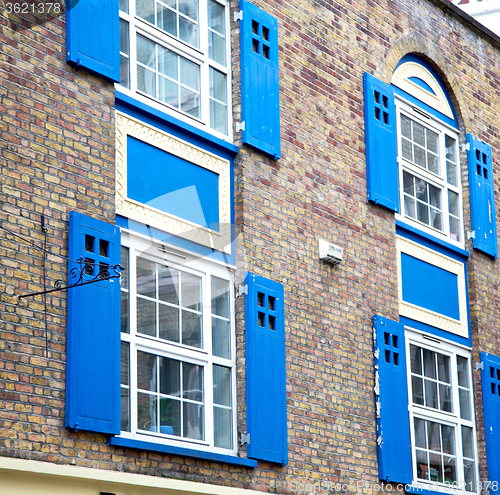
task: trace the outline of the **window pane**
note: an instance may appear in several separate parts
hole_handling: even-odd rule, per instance
[[[452,163],[448,161],[446,162],[447,170],[447,182],[452,185],[457,185],[457,166],[453,163]]]
[[[232,411],[229,409],[221,408],[214,405],[214,443],[216,447],[231,449],[232,447]]]
[[[426,168],[426,157],[425,150],[422,148],[418,146],[414,146],[414,163],[419,166],[423,168]]]
[[[450,426],[443,425],[441,426],[442,432],[442,442],[443,452],[448,454],[455,455],[455,428]]]
[[[411,142],[405,139],[402,139],[402,157],[410,161],[413,161],[413,157],[412,146]]]
[[[427,143],[426,141],[427,149],[436,154],[437,156],[438,152],[438,138],[439,138],[438,134],[428,129],[426,131]]]
[[[179,96],[178,92],[180,87],[174,82],[159,75],[158,82],[158,99],[163,102],[174,107],[178,108],[179,102]]]
[[[142,430],[151,431],[158,431],[157,422],[157,398],[155,395],[140,393],[140,391],[137,395],[137,403],[138,425],[138,429]]]
[[[155,43],[154,43],[143,36],[137,34],[137,58],[138,62],[152,69],[156,69],[156,56]]]
[[[401,133],[402,135],[410,140],[412,139],[411,128],[411,119],[403,115],[401,115],[401,121],[400,119],[401,125]]]
[[[410,217],[412,218],[416,218],[416,212],[415,201],[414,199],[407,196],[404,197],[405,215]]]
[[[438,408],[437,387],[437,383],[429,380],[424,380],[425,394],[425,406],[437,409]]]
[[[443,473],[442,456],[438,454],[429,453],[429,476],[431,481],[438,482],[443,482]]]
[[[198,0],[184,0],[179,2],[179,12],[196,22],[198,21],[198,11],[199,5]]]
[[[442,354],[437,354],[438,377],[439,380],[446,383],[451,383],[450,374],[450,360],[449,356],[446,356]]]
[[[178,66],[179,56],[173,52],[169,50],[159,46],[158,49],[158,71],[162,74],[166,76],[175,81],[178,81]]]
[[[427,204],[417,201],[417,219],[421,222],[425,224],[429,225],[429,213]]]
[[[182,297],[181,295],[182,306],[196,311],[201,311],[201,277],[190,274],[181,271],[181,283]]]
[[[428,449],[434,451],[441,452],[441,441],[440,426],[438,423],[427,421]]]
[[[226,75],[217,70],[210,68],[210,97],[214,98],[218,100],[223,103],[227,103],[226,88]]]
[[[448,193],[448,200],[449,212],[456,217],[459,217],[459,195],[453,191],[449,190]]]
[[[416,177],[415,178],[415,186],[416,198],[425,203],[428,203],[428,194],[427,183],[423,180]]]
[[[214,404],[221,405],[229,407],[231,406],[231,369],[222,366],[214,365],[213,368],[214,393],[213,398]]]
[[[441,384],[439,385],[440,403],[440,410],[448,412],[452,412],[452,397],[451,386]]]
[[[468,359],[457,355],[457,362],[458,378],[459,386],[469,388]]]
[[[413,122],[413,138],[414,142],[423,147],[425,146],[425,128],[420,124],[414,121]]]
[[[462,426],[461,431],[462,429],[462,447],[463,455],[465,458],[474,459],[473,436],[473,429],[465,426]]]
[[[129,289],[129,248],[121,246],[121,259],[120,263],[122,267],[120,283],[123,289]]]
[[[160,4],[157,4],[157,24],[159,28],[165,31],[174,36],[177,36],[177,17],[175,11],[172,10]]]
[[[417,477],[420,479],[428,480],[429,478],[428,459],[428,455],[426,451],[416,450]]]
[[[176,435],[177,436],[181,436],[181,401],[169,398],[161,397],[160,400],[160,433]]]
[[[158,274],[158,283],[159,299],[166,302],[178,305],[179,303],[179,290],[178,286],[179,284],[178,275],[179,271],[169,267],[159,267]]]
[[[184,85],[193,90],[199,93],[200,87],[200,66],[180,56],[180,82]]]
[[[410,349],[411,372],[417,374],[422,375],[422,369],[421,350],[420,348],[412,344],[411,343],[410,348]]]
[[[137,299],[137,332],[143,334],[151,336],[156,336],[156,303],[148,300],[143,299],[139,297]]]
[[[444,456],[444,481],[447,482],[452,483],[457,480],[456,465],[456,459],[453,457],[448,456]]]
[[[143,19],[152,24],[155,24],[155,9],[154,0],[136,0],[136,14]]]
[[[139,91],[143,91],[151,96],[156,97],[156,74],[151,70],[145,68],[141,66],[137,66],[137,87]]]
[[[424,376],[429,378],[436,379],[436,363],[435,356],[436,356],[434,352],[424,348],[423,351],[424,374]]]
[[[425,421],[421,420],[422,419],[415,418],[414,420],[415,434],[415,445],[417,448],[421,448],[426,449],[427,447],[426,440]]]
[[[450,136],[446,135],[445,137],[446,159],[454,163],[458,162],[457,161],[456,156],[456,140]]]
[[[183,419],[184,423],[183,436],[189,438],[200,440],[204,440],[204,422],[203,405],[196,404],[187,402],[183,402]]]
[[[180,342],[179,313],[180,312],[179,308],[174,307],[166,305],[160,304],[159,307],[159,336],[161,339],[168,340],[174,342]]]
[[[424,405],[423,388],[423,381],[421,378],[413,376],[412,379],[412,397],[413,403],[421,405]]]
[[[227,134],[227,106],[219,103],[214,100],[210,100],[210,127],[215,130],[224,134]]]
[[[214,32],[209,31],[208,35],[209,49],[209,55],[210,59],[226,67],[226,39]]]
[[[229,281],[225,280],[212,276],[211,279],[212,314],[226,318],[229,318],[229,303],[230,285]]]
[[[181,393],[180,368],[181,362],[176,360],[162,357],[160,359],[160,393],[176,397],[180,397]]]
[[[186,345],[201,348],[202,344],[201,335],[201,315],[194,313],[186,311],[182,311],[182,343]]]
[[[130,333],[129,324],[129,293],[121,290],[121,333]]]
[[[208,0],[207,4],[208,10],[208,24],[209,28],[210,28],[225,37],[225,31],[224,12],[225,10],[223,6],[217,2],[213,0]]]
[[[183,371],[183,398],[199,402],[203,402],[203,369],[201,366],[188,363],[182,363]]]
[[[119,0],[119,8],[121,12],[128,13],[129,11],[129,0]]]
[[[180,89],[180,100],[181,104],[180,109],[190,115],[194,117],[199,118],[201,109],[200,104],[199,94],[182,87]]]
[[[127,22],[122,19],[120,19],[120,51],[124,54],[129,55],[129,44],[130,46],[129,37],[129,26],[128,22]]]
[[[430,205],[440,210],[441,208],[441,190],[438,188],[434,186],[429,184],[429,195]]]
[[[155,263],[149,261],[141,258],[137,258],[137,267],[136,271],[137,281],[137,293],[148,297],[155,298],[156,294],[156,270]]]
[[[214,355],[220,357],[224,358],[229,359],[231,358],[230,339],[230,325],[229,321],[223,320],[213,317],[212,320],[212,351]]]
[[[152,354],[142,352],[138,351],[137,354],[137,385],[138,389],[156,392],[157,390],[157,373],[156,356]]]
[[[439,175],[440,171],[439,162],[439,157],[429,152],[427,154],[427,167],[429,171],[437,175]]]
[[[121,391],[121,431],[130,431],[130,392],[128,388],[123,388],[122,386]]]
[[[187,43],[196,47],[199,47],[199,36],[198,25],[186,18],[179,16],[179,38]]]
[[[129,368],[130,364],[129,351],[129,344],[126,342],[121,342],[121,384],[128,386],[129,384]]]
[[[470,395],[469,391],[461,388],[459,388],[460,411],[460,415],[462,419],[470,420],[471,418]]]

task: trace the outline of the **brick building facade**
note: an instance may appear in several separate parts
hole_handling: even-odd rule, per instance
[[[364,3],[208,1],[81,1],[68,3],[67,13],[22,11],[21,2],[2,4],[0,70],[1,207],[0,276],[0,493],[153,495],[159,493],[377,493],[389,487],[395,492],[419,483],[422,493],[452,493],[445,484],[496,492],[498,477],[500,370],[498,272],[495,202],[498,196],[500,38],[445,0]],[[320,239],[344,250],[338,265],[320,259]],[[28,296],[75,282],[72,269],[96,283],[40,295]],[[122,279],[104,280],[119,262]]]

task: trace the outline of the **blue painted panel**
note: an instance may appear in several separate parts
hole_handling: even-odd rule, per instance
[[[488,475],[488,480],[493,481],[500,481],[500,380],[500,357],[483,352],[480,352],[480,358],[484,366],[481,372],[484,416],[485,435],[487,455]],[[490,487],[490,494],[496,494],[500,493],[500,489],[494,490]]]
[[[376,204],[383,206],[389,210],[399,212],[399,195],[397,151],[397,138],[396,119],[393,88],[365,72],[364,77],[365,143],[366,151],[368,199]]]
[[[432,94],[435,94],[431,87],[424,81],[421,79],[417,77],[412,77],[414,76],[408,78],[408,79],[427,91]]]
[[[242,135],[242,142],[259,150],[276,159],[281,158],[280,134],[279,79],[278,44],[278,28],[277,19],[267,13],[246,0],[240,0],[240,8],[243,13],[243,19],[240,23],[241,57],[242,76],[241,80],[242,106],[242,120],[246,123]]]
[[[152,207],[214,230],[218,230],[219,216],[219,178],[218,174],[159,149],[135,138],[128,136],[127,141],[127,194],[129,198]]]
[[[234,247],[235,231],[234,226],[232,226],[231,235],[233,242],[233,246],[231,254],[227,254],[214,250],[210,248],[176,236],[169,234],[157,229],[136,221],[128,219],[120,215],[116,215],[116,224],[120,227],[133,231],[164,243],[184,249],[191,252],[190,254],[202,258],[207,258],[225,263],[234,266],[235,264],[235,245]]]
[[[66,374],[66,402],[65,423],[67,427],[109,434],[120,434],[120,283],[118,279],[112,279],[75,288],[68,291],[67,365]],[[120,229],[115,226],[76,212],[71,212],[69,223],[69,258],[76,261],[81,257],[93,263],[93,274],[88,274],[87,279],[91,279],[99,273],[99,267],[103,264],[108,266],[120,263]],[[68,273],[80,266],[71,260],[68,265]],[[70,275],[68,282],[73,282]]]
[[[374,347],[376,378],[376,394],[378,384],[377,407],[377,432],[379,475],[380,480],[402,483],[412,483],[412,470],[409,416],[404,325],[374,314],[373,321],[375,339]]]
[[[470,334],[470,326],[469,329],[469,334],[468,338],[461,337],[457,335],[440,329],[412,319],[406,317],[400,316],[400,323],[404,324],[407,327],[422,331],[428,333],[437,337],[437,338],[447,340],[470,348],[472,345]]]
[[[151,442],[141,441],[126,438],[116,437],[109,438],[109,444],[112,445],[124,447],[163,453],[172,455],[176,455],[226,464],[252,468],[257,466],[257,461],[250,459],[243,458],[235,456],[215,453],[168,445]]]
[[[494,191],[494,184],[492,162],[491,146],[480,141],[470,134],[467,134],[467,142],[469,146],[468,155],[468,163],[472,228],[475,234],[473,241],[473,248],[492,256],[495,260],[498,256],[496,221]]]
[[[398,63],[396,67],[398,67],[402,64],[408,62],[415,62],[422,66],[431,73],[443,91],[452,111],[453,119],[447,117],[436,110],[400,89],[395,87],[395,92],[402,97],[419,106],[424,110],[439,119],[457,129],[458,129],[458,124],[455,111],[452,103],[449,97],[448,92],[442,81],[441,77],[436,72],[425,60],[413,54],[407,54]]]
[[[284,314],[284,289],[282,284],[247,272],[248,294],[245,298],[246,373],[247,432],[250,433],[250,442],[247,449],[247,457],[282,464],[288,464],[288,449],[287,426],[285,337]]]
[[[119,0],[80,0],[75,4],[71,0],[67,0],[66,24],[67,30],[67,61],[85,68],[114,81],[119,82],[120,78]]]
[[[420,230],[413,226],[408,224],[401,220],[396,219],[396,234],[414,241],[427,247],[459,261],[465,263],[469,256],[469,252]]]
[[[402,295],[404,301],[449,317],[460,321],[460,315],[458,285],[458,278],[456,274],[452,273],[409,255],[402,253],[401,258],[402,290]]]
[[[133,98],[117,90],[115,92],[115,100],[116,110],[123,112],[131,116],[172,134],[179,138],[187,141],[206,150],[228,159],[233,160],[238,151],[238,147],[231,143],[216,137],[209,133],[188,124],[170,115]]]

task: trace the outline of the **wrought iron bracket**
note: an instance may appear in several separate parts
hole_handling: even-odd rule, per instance
[[[104,265],[99,265],[100,267],[99,273],[95,276],[90,274],[89,271],[93,272],[93,267],[94,263],[90,263],[82,258],[78,258],[77,263],[81,266],[72,268],[69,273],[68,279],[75,279],[74,283],[66,285],[63,285],[63,280],[56,280],[53,289],[33,293],[18,295],[17,296],[18,301],[24,298],[66,290],[95,283],[102,282],[116,278],[120,280],[123,268],[119,263],[112,266]]]

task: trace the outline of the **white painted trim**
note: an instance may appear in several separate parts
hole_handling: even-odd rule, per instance
[[[230,186],[230,162],[152,126],[120,112],[116,112],[116,213],[150,226],[155,227],[163,231],[228,254],[231,254],[231,209]],[[127,197],[127,136],[131,136],[166,152],[218,174],[219,178],[219,231],[213,230],[133,200]]]
[[[53,463],[4,457],[0,457],[0,472],[2,476],[10,472],[16,475],[19,491],[9,492],[9,495],[28,494],[23,488],[23,481],[28,477],[34,477],[42,482],[48,478],[49,483],[54,484],[66,479],[72,482],[71,495],[77,495],[87,492],[79,489],[80,484],[86,484],[94,482],[112,483],[115,491],[120,489],[125,490],[132,495],[148,495],[157,494],[158,489],[167,490],[165,495],[192,495],[196,494],[213,495],[240,495],[261,494],[262,492],[205,483],[201,483],[168,478],[128,473],[92,468],[67,465],[61,465]],[[40,490],[36,493],[51,493]],[[100,493],[94,489],[93,493]],[[2,480],[2,489],[5,487]]]
[[[396,242],[398,273],[399,311],[401,315],[466,338],[469,336],[465,279],[464,264],[451,258],[404,238],[397,236]],[[404,301],[402,291],[402,280],[401,257],[402,252],[406,254],[454,274],[457,275],[460,320],[457,320],[435,312]]]
[[[395,71],[391,79],[391,83],[453,120],[454,118],[453,113],[445,94],[440,85],[429,71],[421,65],[415,62],[407,62],[400,65]],[[434,93],[434,95],[409,79],[411,77],[416,77],[427,83]]]

